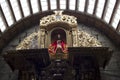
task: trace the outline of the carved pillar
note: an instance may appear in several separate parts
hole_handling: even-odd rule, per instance
[[[78,39],[77,34],[77,30],[72,30],[72,42],[73,46],[72,44],[73,47],[78,47]]]
[[[48,48],[49,43],[48,45],[48,38],[49,40],[48,35],[48,31],[46,31],[45,34],[45,48]]]
[[[72,45],[72,31],[66,31],[66,37],[67,45],[68,47],[72,47],[73,43]]]
[[[39,48],[45,48],[45,29],[40,29],[39,36],[40,34],[39,39]]]

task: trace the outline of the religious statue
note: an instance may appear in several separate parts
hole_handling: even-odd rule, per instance
[[[48,49],[48,52],[52,54],[61,53],[67,53],[68,52],[66,43],[61,39],[60,40],[61,36],[59,33],[58,36],[57,34],[58,39],[52,43],[50,45]]]

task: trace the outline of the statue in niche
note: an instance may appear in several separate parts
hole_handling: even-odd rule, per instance
[[[50,44],[49,49],[48,47],[48,52],[52,54],[61,53],[67,53],[68,52],[66,43],[61,39],[61,35],[59,34],[57,34],[57,40]]]

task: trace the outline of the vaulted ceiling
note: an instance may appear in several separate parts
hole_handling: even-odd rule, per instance
[[[86,24],[86,25],[95,27],[98,29],[110,38],[116,45],[120,46],[120,0],[0,0],[0,50],[8,44],[10,40],[11,40],[18,34],[27,29],[35,25],[39,24],[39,20],[44,16],[51,14],[53,14],[52,10],[64,10],[65,15],[66,14],[73,15],[77,17],[77,21],[80,23]]]

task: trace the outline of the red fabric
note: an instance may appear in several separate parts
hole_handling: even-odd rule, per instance
[[[48,52],[54,54],[56,53],[58,47],[57,46],[57,41],[56,41],[51,44],[50,45],[48,49]],[[67,53],[68,52],[67,47],[67,46],[64,41],[62,41],[60,42],[61,48],[63,53]]]

